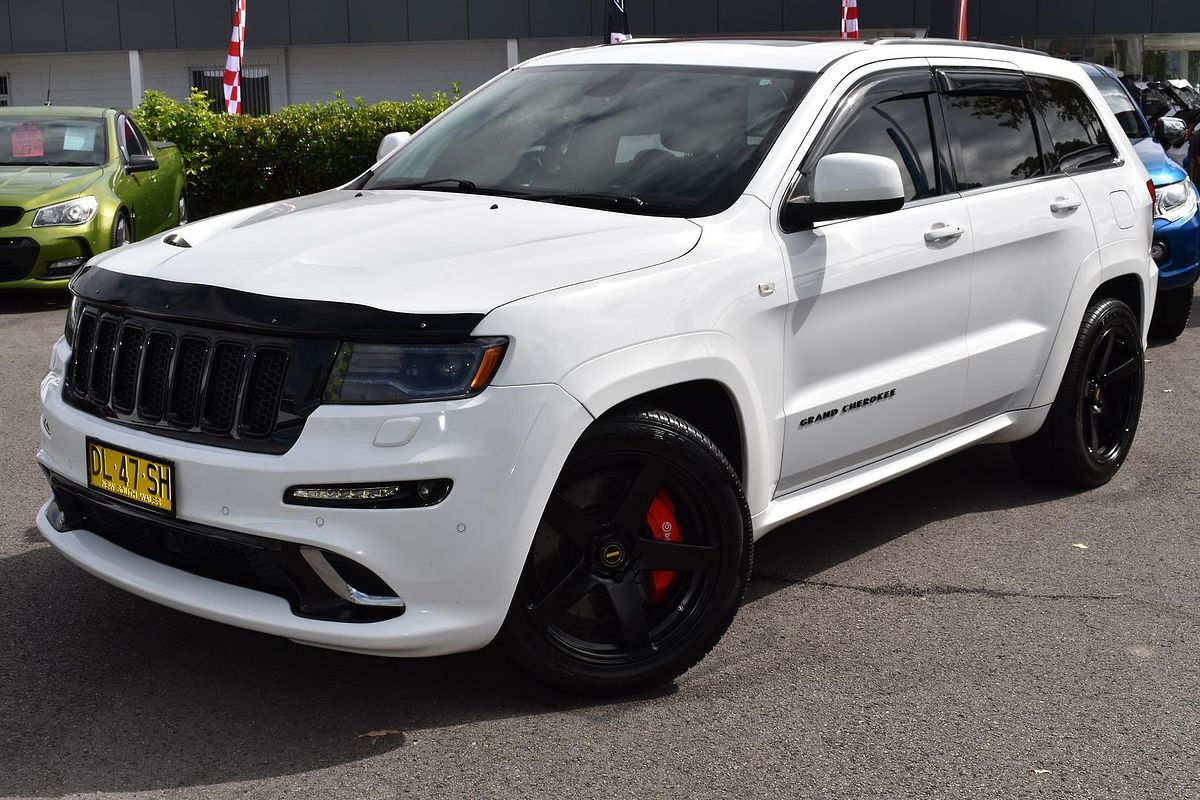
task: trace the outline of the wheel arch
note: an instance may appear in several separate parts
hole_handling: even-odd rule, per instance
[[[649,406],[677,415],[702,431],[725,453],[741,479],[752,514],[765,509],[778,476],[778,460],[764,406],[746,356],[729,336],[714,332],[702,332],[656,340],[615,351],[580,365],[565,376],[561,383],[596,419],[636,406]]]

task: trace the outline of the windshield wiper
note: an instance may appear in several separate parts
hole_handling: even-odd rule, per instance
[[[427,188],[432,188],[444,184],[448,184],[460,191],[477,191],[479,187],[474,182],[465,179],[449,178],[442,178],[419,181],[408,183],[385,184],[368,187],[372,189],[387,190],[407,190]]]
[[[641,208],[648,205],[638,196],[596,193],[578,193],[562,192],[560,193],[523,194],[514,194],[515,198],[534,201],[545,201],[566,204],[576,204],[595,207],[618,206]]]

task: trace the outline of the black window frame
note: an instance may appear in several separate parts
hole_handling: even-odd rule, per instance
[[[1104,123],[1102,115],[1083,87],[1077,83],[1065,78],[1030,72],[1027,76],[1031,88],[1039,125],[1043,127],[1044,141],[1050,143],[1051,149],[1043,153],[1043,161],[1048,176],[1085,174],[1092,172],[1118,168],[1124,165],[1124,160],[1111,132]],[[1059,169],[1053,155],[1054,136],[1046,117],[1047,111],[1032,84],[1034,80],[1056,81],[1072,87],[1082,95],[1091,109],[1101,129],[1107,137],[1112,156],[1109,161],[1068,170]],[[1120,135],[1125,135],[1123,129]]]
[[[819,161],[837,142],[850,122],[863,110],[882,101],[924,94],[929,95],[930,134],[933,151],[936,188],[930,196],[904,201],[904,209],[957,197],[956,184],[949,153],[947,131],[933,69],[929,67],[902,67],[873,73],[859,80],[845,93],[804,156],[784,195],[785,200],[780,209],[779,225],[785,234],[799,231],[783,222],[787,201],[797,196]],[[818,228],[845,220],[831,220],[814,225]]]
[[[1050,178],[1061,177],[1063,173],[1052,174],[1046,144],[1049,135],[1040,113],[1036,97],[1024,72],[1016,70],[980,67],[953,67],[941,66],[935,68],[937,80],[939,100],[943,107],[942,113],[951,159],[951,171],[954,177],[955,191],[960,195],[992,191]],[[947,100],[957,94],[975,95],[986,92],[1017,95],[1023,98],[1031,119],[1038,159],[1042,174],[983,186],[962,186],[960,170],[962,160],[959,145],[950,134],[944,106]]]

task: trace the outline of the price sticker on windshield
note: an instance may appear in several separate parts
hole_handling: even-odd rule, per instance
[[[42,130],[31,123],[24,123],[13,130],[12,135],[12,150],[14,158],[39,158],[44,157],[44,139]]]

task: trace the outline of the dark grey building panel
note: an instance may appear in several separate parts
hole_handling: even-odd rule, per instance
[[[173,3],[165,3],[161,0],[119,0],[121,49],[170,49],[176,47],[175,20]]]
[[[529,36],[529,0],[470,0],[468,22],[469,34],[472,39],[502,38],[525,38]]]
[[[661,35],[701,35],[715,33],[719,28],[718,14],[718,0],[658,0],[655,4],[655,33]]]
[[[825,31],[832,32],[840,29],[841,6],[839,2],[814,2],[810,0],[783,0],[783,23],[785,30],[809,32],[814,31]],[[860,7],[860,15],[867,10]]]
[[[719,30],[721,34],[730,33],[774,32],[781,30],[783,25],[783,0],[758,0],[754,2],[745,2],[745,0],[719,0]]]
[[[468,17],[467,0],[409,0],[409,31],[411,40],[459,40],[468,38]]]
[[[915,0],[890,0],[884,3],[859,3],[860,28],[886,29],[919,27],[924,28],[926,24],[924,16],[918,25],[915,10]],[[838,7],[840,16],[840,4],[835,3]]]
[[[182,48],[202,48],[223,47],[228,45],[232,24],[232,4],[227,2],[211,2],[211,0],[174,0],[177,47]],[[248,8],[248,25],[254,25],[253,18],[254,11]],[[251,40],[254,34],[248,31],[247,40]]]
[[[1037,30],[1038,0],[990,0],[983,3],[980,12],[980,20],[982,28],[988,37],[1030,36]]]
[[[121,46],[118,6],[117,0],[61,0],[65,19],[65,38],[67,51],[79,51],[118,50]]]
[[[1133,2],[1129,0],[1094,0],[1094,31],[1095,35],[1116,34],[1130,34],[1150,32],[1152,28],[1152,7],[1144,2]]]
[[[14,52],[20,53],[41,52],[61,52],[66,50],[65,30],[62,3],[44,0],[9,0],[9,14]]]
[[[627,0],[631,31],[634,36],[651,36],[655,34],[655,0]],[[590,33],[596,37],[598,42],[603,39],[604,29],[603,13],[605,5],[613,0],[591,0],[592,27]],[[537,23],[536,19],[531,19],[531,24]]]
[[[1183,3],[1178,0],[1152,0],[1153,18],[1153,32],[1167,33],[1172,32],[1193,32],[1200,31],[1200,5],[1194,0],[1187,0]]]
[[[1060,0],[1056,2],[1038,2],[1037,35],[1042,36],[1071,35],[1076,34],[1089,35],[1093,32],[1094,0]]]
[[[406,41],[409,37],[407,0],[348,0],[349,40],[358,43],[391,42]]]
[[[9,0],[0,0],[0,53],[8,53],[12,52],[12,39],[10,26],[9,5]]]
[[[534,37],[586,37],[592,35],[589,0],[528,0],[530,35]],[[472,7],[481,0],[472,0]],[[494,0],[482,0],[484,2],[494,2]],[[474,28],[471,35],[475,37]]]
[[[291,20],[290,38],[292,44],[315,44],[346,43],[350,41],[348,9],[346,0],[290,0]]]
[[[247,13],[247,47],[260,46],[284,46],[292,43],[291,25],[289,23],[289,0],[248,0]],[[330,0],[326,5],[340,9],[343,32],[345,28],[345,9],[344,0]],[[229,11],[224,38],[228,42],[232,25],[232,11]],[[291,18],[296,19],[298,4],[296,0],[291,0]],[[226,5],[232,7],[232,0],[221,0]],[[348,41],[342,37],[341,42]],[[333,42],[332,38],[327,41]]]

